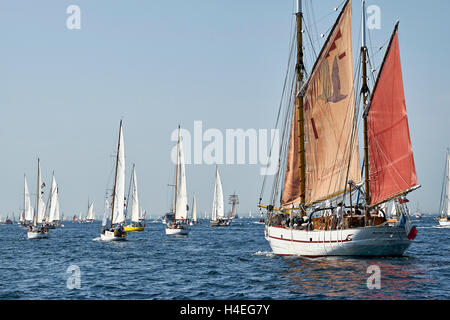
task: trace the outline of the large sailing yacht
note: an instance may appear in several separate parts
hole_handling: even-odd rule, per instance
[[[101,240],[106,241],[111,241],[126,240],[127,232],[123,229],[123,224],[125,220],[124,212],[125,168],[125,158],[124,143],[122,125],[122,121],[120,121],[119,138],[115,166],[115,176],[111,207],[111,214],[109,227],[106,229],[106,219],[103,220],[101,234]]]
[[[346,1],[319,54],[311,71],[307,74],[303,60],[303,31],[303,23],[302,0],[297,0],[296,25],[297,60],[295,67],[290,62],[291,90],[287,92],[286,114],[283,126],[283,147],[280,154],[280,170],[275,177],[269,205],[262,203],[263,189],[261,194],[259,207],[267,211],[265,237],[276,255],[311,256],[398,256],[403,254],[417,235],[417,229],[410,224],[409,211],[406,206],[406,195],[419,187],[417,179],[407,118],[400,58],[397,22],[392,35],[382,65],[372,91],[369,90],[367,70],[368,50],[366,45],[365,0],[362,0],[362,31],[361,64],[355,77],[363,82],[355,86],[353,67],[352,38],[352,0]],[[358,111],[354,97],[362,103],[362,117],[364,137],[364,181],[362,177],[358,141]],[[380,208],[382,204],[394,200],[400,215],[399,221],[390,226]]]
[[[187,202],[186,179],[183,145],[180,133],[180,125],[178,128],[177,154],[176,163],[176,173],[174,211],[174,221],[167,221],[165,231],[167,235],[188,235],[189,229],[187,222]]]
[[[447,150],[444,179],[442,187],[441,199],[439,225],[446,227],[450,227],[450,154],[449,150]]]

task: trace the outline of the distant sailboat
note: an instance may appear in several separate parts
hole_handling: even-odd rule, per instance
[[[43,187],[40,168],[40,161],[38,158],[38,168],[37,181],[36,204],[36,209],[34,213],[33,220],[33,224],[29,226],[29,229],[26,236],[30,239],[37,239],[48,238],[48,228],[44,228],[42,225],[42,221],[39,222],[39,218],[38,217],[39,213],[43,211],[41,207],[43,203],[42,196],[42,185]]]
[[[183,145],[180,134],[180,125],[178,128],[177,154],[176,173],[175,195],[174,208],[174,222],[168,221],[166,223],[166,227],[165,229],[166,235],[188,235],[189,231],[188,224],[186,223],[187,217],[187,202],[186,179],[185,167],[184,158]]]
[[[239,204],[239,197],[234,192],[234,194],[229,196],[229,204],[233,205],[229,216],[230,219],[237,219],[239,218],[237,212],[237,204]]]
[[[27,226],[33,223],[33,209],[31,205],[31,202],[30,195],[26,178],[26,175],[24,175],[24,210],[21,216],[20,223],[21,225],[26,227]]]
[[[190,225],[196,225],[201,224],[198,222],[197,215],[197,206],[195,192],[193,197],[192,212],[192,220],[190,221]]]
[[[450,151],[447,150],[445,170],[443,183],[442,187],[441,198],[440,210],[440,214],[439,225],[446,227],[450,227]]]
[[[108,228],[106,228],[106,223],[105,218],[102,224],[101,240],[106,241],[126,240],[127,233],[123,228],[123,224],[125,220],[124,211],[124,202],[125,180],[125,161],[124,142],[122,128],[122,120],[120,123],[118,145],[115,166],[115,176],[111,207],[111,213],[110,224]]]
[[[213,198],[212,215],[210,223],[211,227],[229,226],[230,224],[229,220],[225,218],[224,213],[224,202],[222,185],[218,169],[216,166],[215,185]]]
[[[58,226],[62,226],[60,220],[60,210],[59,206],[58,189],[56,182],[56,180],[54,174],[53,175],[51,188],[49,198],[49,203],[48,218],[45,226],[52,229]]]
[[[94,203],[92,202],[90,203],[88,199],[88,209],[86,218],[85,222],[89,223],[93,223],[95,220],[95,219],[94,206],[93,208]]]
[[[127,206],[127,212],[131,212],[131,223],[125,226],[125,231],[144,231],[144,226],[141,222],[138,193],[136,173],[135,165],[133,164],[132,178],[130,182],[131,192],[131,204],[130,201],[130,197],[128,197]],[[130,204],[130,208],[128,208],[128,204]]]

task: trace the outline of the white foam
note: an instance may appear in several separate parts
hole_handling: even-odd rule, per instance
[[[260,256],[273,257],[276,255],[272,252],[262,251],[258,251],[252,254],[254,256]]]

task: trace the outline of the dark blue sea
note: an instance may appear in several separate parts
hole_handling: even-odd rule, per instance
[[[189,236],[182,238],[166,237],[163,224],[148,223],[144,232],[129,232],[127,241],[107,243],[95,240],[99,237],[100,223],[82,224],[66,222],[64,228],[50,230],[50,239],[30,240],[26,238],[26,230],[16,225],[0,225],[0,299],[192,299],[196,300],[303,299],[450,299],[450,229],[436,227],[437,222],[430,217],[413,221],[420,233],[402,258],[321,258],[311,259],[274,256],[264,236],[264,225],[254,224],[255,220],[241,219],[234,221],[230,227],[212,228],[206,223],[192,227]],[[378,265],[380,273],[379,289],[368,289],[368,267]]]

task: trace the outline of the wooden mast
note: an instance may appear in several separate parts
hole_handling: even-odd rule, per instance
[[[302,11],[302,0],[297,0],[296,24],[297,26],[297,61],[296,65],[297,81],[297,103],[299,142],[298,149],[299,147],[299,168],[300,190],[300,204],[304,205],[306,201],[305,192],[306,186],[305,182],[306,178],[305,144],[304,119],[304,99],[302,90],[303,82],[303,72],[304,68],[303,59],[303,48],[302,25],[302,20],[303,16]],[[306,213],[302,210],[300,215],[304,216]]]
[[[111,217],[110,224],[110,228],[112,228],[113,224],[113,217],[115,205],[116,190],[117,176],[118,163],[119,159],[120,140],[121,133],[122,129],[122,119],[120,122],[119,136],[118,141],[118,145],[116,159],[115,176],[113,193]]]
[[[364,149],[364,164],[365,186],[365,196],[366,208],[370,203],[370,187],[369,164],[369,155],[368,132],[368,121],[367,116],[368,112],[367,108],[369,93],[369,89],[367,83],[367,52],[368,52],[366,44],[366,25],[365,4],[365,0],[362,0],[362,45],[361,49],[362,63],[362,87],[361,91],[363,100],[363,110],[365,110],[363,118]]]

